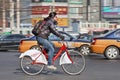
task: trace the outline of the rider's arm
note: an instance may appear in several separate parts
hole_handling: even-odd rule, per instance
[[[63,39],[63,36],[59,33],[55,27],[55,25],[51,22],[49,27],[51,32],[55,35]]]

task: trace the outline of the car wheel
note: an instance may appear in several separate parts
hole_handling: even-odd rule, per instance
[[[33,46],[29,49],[40,50],[40,47],[36,45]]]
[[[112,46],[108,47],[105,51],[104,56],[108,59],[116,59],[119,55],[119,49],[118,48],[114,46]]]
[[[80,53],[82,53],[84,55],[90,55],[91,50],[90,49],[89,45],[84,45],[82,46],[78,49]]]

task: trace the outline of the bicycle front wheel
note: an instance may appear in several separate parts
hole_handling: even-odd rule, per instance
[[[77,75],[81,73],[85,68],[85,60],[84,56],[80,53],[76,51],[72,50],[68,50],[68,54],[69,53],[71,60],[72,58],[73,63],[67,64],[62,64],[62,67],[65,72],[70,75]]]
[[[37,64],[32,64],[33,60],[28,56],[23,56],[25,57],[21,58],[21,67],[24,73],[28,74],[29,75],[36,75],[40,73],[43,69],[45,65],[43,64],[39,64],[35,63]]]

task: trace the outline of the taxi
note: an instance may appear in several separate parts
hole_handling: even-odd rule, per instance
[[[91,52],[90,48],[91,40],[85,39],[87,40],[83,39],[77,39],[66,32],[60,31],[59,31],[65,38],[63,42],[66,44],[68,48],[71,48],[79,50],[82,54],[86,55],[90,54],[90,50]],[[37,43],[36,38],[35,36],[31,36],[31,37],[24,39],[21,40],[19,47],[19,52],[22,53],[30,49],[39,49],[40,48]],[[55,48],[60,48],[62,46],[60,42],[62,40],[60,38],[52,34],[49,36],[49,40],[51,40],[51,41],[54,45]]]
[[[90,47],[92,52],[93,53],[102,54],[108,59],[117,59],[120,53],[120,29],[116,29],[111,31],[110,31],[107,33],[103,35],[98,37],[94,37],[93,41]]]

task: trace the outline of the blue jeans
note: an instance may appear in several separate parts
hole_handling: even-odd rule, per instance
[[[54,47],[51,41],[48,40],[41,37],[36,37],[37,40],[40,45],[41,43],[44,47],[45,48],[48,50],[48,65],[52,65],[52,59],[54,55]]]

